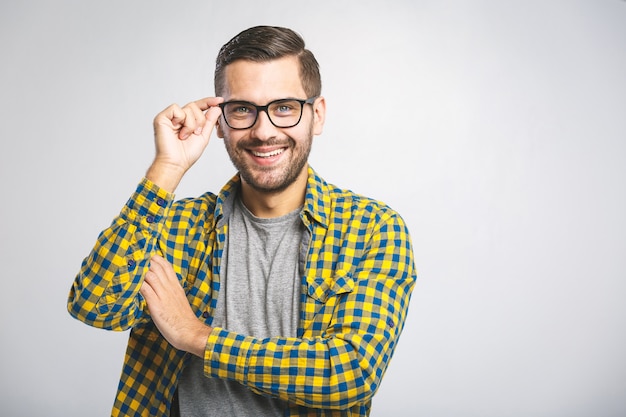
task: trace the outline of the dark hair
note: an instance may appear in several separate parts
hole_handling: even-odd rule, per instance
[[[318,63],[311,51],[305,48],[305,43],[302,37],[290,29],[281,27],[257,26],[245,30],[234,37],[221,48],[217,57],[214,78],[214,86],[216,95],[221,95],[224,88],[224,74],[226,66],[238,60],[248,60],[256,62],[265,62],[289,56],[296,56],[300,63],[300,78],[306,94],[310,97],[320,96],[321,92],[321,80]]]

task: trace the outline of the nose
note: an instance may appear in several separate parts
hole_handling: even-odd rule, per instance
[[[257,139],[262,140],[268,140],[276,136],[276,127],[272,124],[266,111],[259,111],[256,122],[251,129],[252,133]]]

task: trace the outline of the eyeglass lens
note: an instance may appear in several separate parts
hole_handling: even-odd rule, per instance
[[[273,101],[266,106],[257,106],[248,102],[238,101],[225,103],[223,107],[223,113],[229,126],[236,129],[244,129],[252,127],[256,121],[259,111],[265,111],[273,124],[278,127],[291,127],[297,125],[301,117],[303,105],[301,101],[290,99]]]

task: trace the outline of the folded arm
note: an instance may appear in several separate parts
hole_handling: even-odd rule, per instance
[[[187,302],[171,267],[159,259],[160,266],[148,275],[143,290],[156,325],[167,340],[177,348],[191,352],[204,358],[206,376],[238,381],[258,393],[279,397],[292,403],[306,407],[328,409],[344,409],[368,402],[376,391],[393,353],[405,321],[411,292],[415,281],[411,248],[407,232],[400,218],[392,216],[377,229],[358,265],[341,277],[333,277],[326,286],[315,280],[309,287],[305,309],[314,312],[311,320],[298,338],[279,337],[259,339],[217,328],[210,328],[196,319]]]

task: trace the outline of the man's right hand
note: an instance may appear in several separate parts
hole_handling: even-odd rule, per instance
[[[171,105],[156,116],[153,123],[155,136],[156,156],[146,175],[148,179],[160,187],[170,192],[174,192],[184,174],[199,158],[208,144],[210,136],[221,113],[218,104],[224,100],[219,97],[209,97],[192,102],[181,108],[175,104]]]

